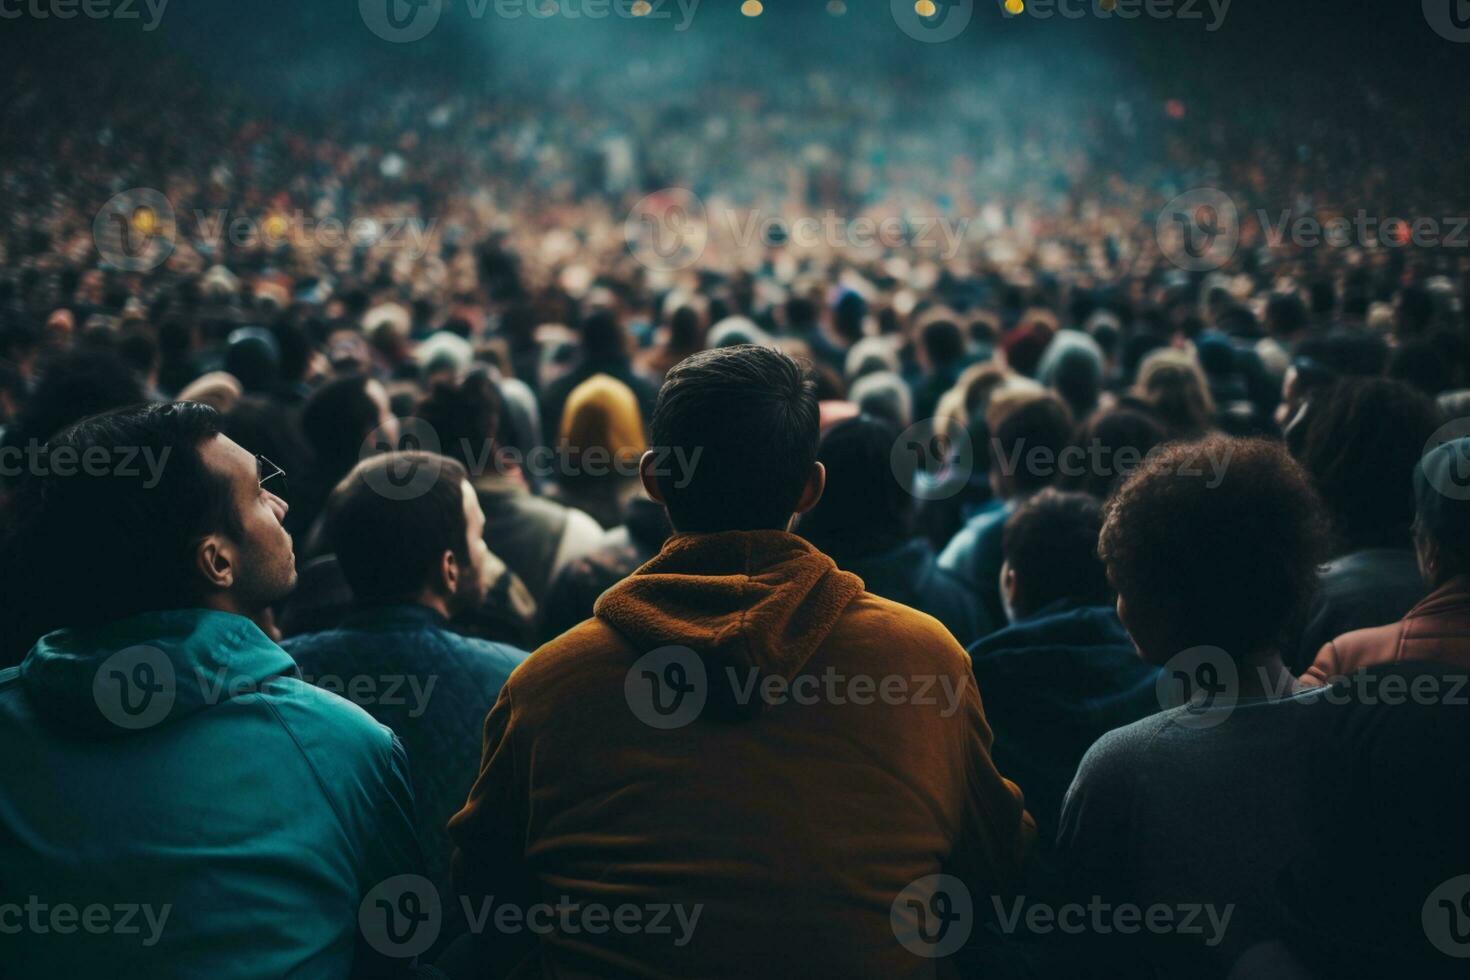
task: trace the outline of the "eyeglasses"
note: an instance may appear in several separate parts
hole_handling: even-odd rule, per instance
[[[277,490],[284,490],[286,473],[282,468],[264,456],[257,454],[258,485],[264,489],[269,481],[280,478],[280,482],[274,488],[270,488],[273,492]]]

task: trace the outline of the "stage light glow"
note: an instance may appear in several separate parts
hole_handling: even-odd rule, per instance
[[[1116,8],[1117,4],[1117,0],[1100,0],[1100,9],[1105,12],[1113,12]]]
[[[1005,5],[1005,10],[1012,15],[1019,15],[1023,13],[1025,9],[1024,0],[1006,0]]]
[[[846,3],[841,0],[829,0],[826,6],[827,12],[833,16],[842,16],[846,14],[847,10]]]
[[[937,8],[934,0],[918,0],[915,4],[915,10],[918,15],[922,17],[931,17],[936,14]]]
[[[140,207],[135,211],[132,221],[134,230],[140,235],[151,236],[158,230],[158,219],[152,208]]]
[[[743,15],[749,17],[757,17],[761,15],[763,11],[763,4],[758,0],[744,0],[740,8]]]
[[[650,13],[652,8],[649,0],[636,0],[631,7],[631,12],[634,17],[643,17]]]

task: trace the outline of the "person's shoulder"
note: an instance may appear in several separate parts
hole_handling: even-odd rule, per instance
[[[902,655],[912,662],[924,662],[924,658],[937,659],[951,667],[969,669],[969,658],[964,649],[945,625],[932,615],[895,601],[865,591],[854,597],[841,616],[833,633],[845,641],[859,641],[884,647]]]
[[[1393,623],[1351,631],[1340,635],[1324,644],[1302,679],[1308,683],[1327,684],[1336,678],[1364,668],[1395,660],[1403,631],[1403,620]]]
[[[344,761],[373,769],[390,764],[395,737],[392,731],[377,721],[363,708],[340,696],[296,676],[282,676],[263,686],[260,692],[250,696],[262,698],[300,750],[309,760],[330,759],[332,767],[340,767]]]
[[[507,644],[461,634],[448,630],[442,630],[444,642],[462,656],[471,662],[493,668],[502,673],[508,675],[528,658],[527,652]]]
[[[339,628],[329,629],[304,633],[283,639],[279,645],[299,663],[304,659],[308,659],[351,643],[352,638],[349,633]]]
[[[1160,733],[1169,725],[1169,711],[1163,711],[1105,733],[1086,752],[1078,769],[1077,781],[1082,781],[1085,776],[1090,779],[1131,779],[1140,769],[1139,758],[1148,753]]]
[[[522,700],[533,699],[555,690],[567,683],[593,682],[607,672],[624,673],[631,662],[628,658],[629,644],[619,633],[600,620],[589,618],[544,644],[528,655],[520,662],[506,683],[506,689]]]

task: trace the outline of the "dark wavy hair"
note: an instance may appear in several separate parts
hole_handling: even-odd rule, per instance
[[[1415,514],[1413,471],[1430,437],[1441,423],[1441,413],[1432,399],[1405,383],[1383,378],[1348,378],[1313,396],[1297,456],[1326,504],[1341,550],[1375,547],[1410,547],[1410,530]]]
[[[1118,489],[1105,506],[1099,549],[1111,582],[1125,601],[1132,622],[1148,621],[1176,652],[1197,646],[1216,646],[1235,657],[1244,657],[1279,643],[1316,588],[1316,566],[1325,554],[1326,525],[1319,498],[1305,472],[1278,443],[1213,436],[1199,441],[1170,445],[1150,457]]]

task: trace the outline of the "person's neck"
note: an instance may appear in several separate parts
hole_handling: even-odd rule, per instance
[[[426,588],[418,597],[414,599],[413,603],[427,608],[438,613],[446,619],[452,618],[448,600],[442,595]]]
[[[1273,647],[1246,658],[1240,664],[1239,687],[1241,700],[1294,694],[1299,688],[1295,676],[1285,664],[1278,649]]]

